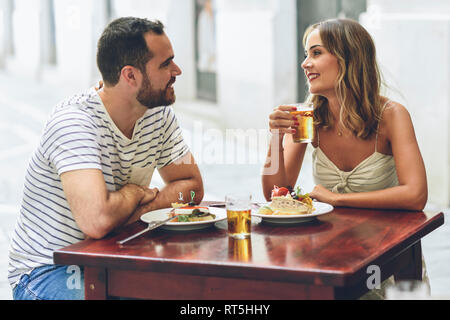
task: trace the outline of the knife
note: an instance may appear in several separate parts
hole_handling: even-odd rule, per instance
[[[154,222],[153,224],[149,224],[147,228],[125,239],[120,241],[117,241],[117,243],[121,245],[143,234],[147,232],[155,229],[176,218],[176,216],[174,216],[158,222]]]

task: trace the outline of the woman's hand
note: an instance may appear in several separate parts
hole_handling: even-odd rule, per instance
[[[321,185],[316,185],[313,190],[313,191],[309,193],[309,196],[314,199],[318,201],[330,204],[334,206],[338,206],[338,204],[339,194],[335,193],[332,192],[327,189]]]
[[[298,126],[298,122],[297,118],[289,113],[291,111],[295,111],[297,108],[290,106],[284,106],[282,105],[276,108],[275,108],[273,112],[269,115],[269,126],[271,134],[276,134],[282,137],[287,133],[292,134],[297,131],[291,127]]]

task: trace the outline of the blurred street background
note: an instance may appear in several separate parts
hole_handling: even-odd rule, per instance
[[[12,299],[7,277],[9,240],[20,205],[24,177],[29,159],[38,143],[44,125],[53,107],[64,98],[94,85],[100,78],[95,65],[95,44],[101,32],[108,22],[117,17],[130,15],[162,20],[173,45],[176,62],[184,72],[175,85],[177,99],[174,108],[186,139],[201,169],[205,185],[205,200],[222,200],[228,192],[241,191],[251,192],[255,201],[262,201],[261,173],[267,150],[267,121],[269,113],[278,104],[302,101],[306,93],[305,81],[299,65],[303,58],[301,41],[304,29],[310,24],[330,17],[349,17],[360,21],[374,37],[377,46],[378,58],[387,84],[386,95],[404,104],[410,112],[427,169],[429,189],[429,201],[426,210],[439,210],[445,212],[446,224],[423,239],[422,243],[433,298],[450,298],[450,225],[448,218],[450,211],[450,67],[450,29],[450,0],[420,0],[189,0],[0,0],[0,269],[0,299]],[[310,151],[309,147],[298,183],[306,192],[313,188]],[[151,186],[161,186],[162,182],[157,173],[151,182]]]

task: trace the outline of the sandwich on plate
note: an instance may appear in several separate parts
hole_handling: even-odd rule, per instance
[[[272,192],[272,201],[268,205],[264,206],[259,209],[258,213],[268,215],[296,215],[309,214],[313,212],[314,210],[312,199],[310,198],[308,194],[303,194],[300,187],[296,187],[296,189],[291,191],[288,188],[275,186]]]

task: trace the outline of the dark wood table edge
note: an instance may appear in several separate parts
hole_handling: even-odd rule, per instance
[[[357,299],[369,291],[365,279],[352,286],[341,287],[269,280],[254,280],[246,278],[242,279],[216,276],[209,276],[203,277],[196,275],[172,273],[165,273],[150,271],[123,270],[105,266],[101,267],[85,267],[85,293],[86,299],[95,300],[112,299],[123,296],[129,298],[162,300],[160,299],[179,300],[191,299],[206,300],[212,299],[217,300],[298,300],[306,299],[319,300],[327,300],[331,299],[344,300]],[[411,265],[412,258],[409,252],[416,252],[417,247],[419,253],[416,257],[421,256],[420,241],[411,247],[405,250],[382,267],[382,281],[391,275],[396,267]],[[179,282],[191,288],[188,295],[179,290],[172,288],[179,286]],[[406,276],[407,279],[412,278],[421,279],[421,267],[418,275]],[[236,284],[230,290],[230,283]],[[154,286],[158,281],[158,287]]]
[[[108,268],[96,268],[88,267],[85,274],[85,295],[87,300],[95,300],[116,299],[120,297],[135,299],[168,300],[301,300],[305,299],[312,300],[335,299],[334,288],[329,286],[317,286],[298,283],[267,281],[255,281],[247,279],[235,279],[215,277],[201,277],[176,274],[163,274],[151,272],[125,271]],[[190,287],[188,294],[181,290],[166,289],[176,286],[179,288],[180,284]],[[127,279],[125,279],[124,272],[126,272]]]

